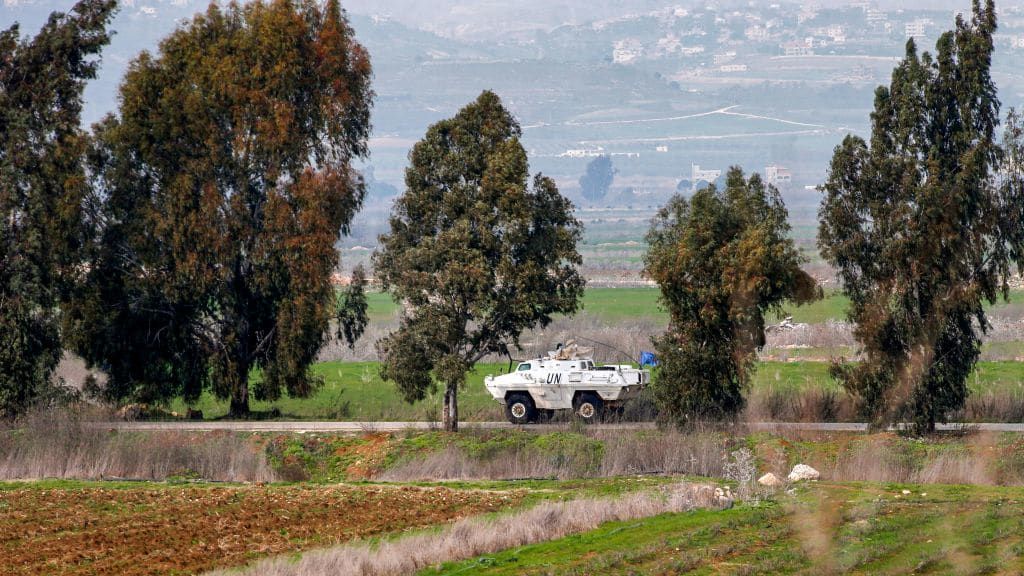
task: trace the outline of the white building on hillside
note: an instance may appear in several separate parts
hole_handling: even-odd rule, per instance
[[[917,19],[913,21],[905,24],[905,37],[908,39],[913,38],[916,40],[924,39],[927,35],[928,28],[932,25],[932,21],[928,19]]]
[[[814,51],[811,46],[804,42],[789,42],[782,45],[782,49],[785,56],[809,56],[814,55]]]
[[[620,40],[615,42],[613,48],[613,62],[619,64],[627,64],[633,62],[641,57],[643,53],[643,47],[639,40],[635,39]]]
[[[722,174],[722,170],[703,170],[698,164],[691,164],[691,181],[695,184],[702,180],[710,183],[717,179]]]
[[[792,172],[787,168],[776,165],[770,165],[765,168],[765,180],[768,185],[778,186],[784,184],[790,184],[792,181]]]

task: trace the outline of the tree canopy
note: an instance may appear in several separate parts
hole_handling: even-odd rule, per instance
[[[666,334],[655,339],[660,371],[654,385],[655,395],[664,416],[684,425],[700,422],[734,417],[744,406],[743,392],[749,381],[757,350],[765,344],[765,313],[780,310],[784,302],[805,303],[821,296],[815,280],[800,268],[802,258],[789,236],[788,213],[776,188],[765,185],[757,173],[746,179],[741,169],[733,167],[727,174],[725,189],[719,190],[714,185],[696,191],[690,199],[677,194],[658,212],[646,237],[650,248],[645,256],[645,274],[659,284],[661,300],[671,316]]]
[[[446,429],[457,429],[457,392],[475,363],[490,354],[508,355],[525,328],[548,325],[553,315],[575,312],[585,283],[576,268],[582,261],[575,247],[581,236],[581,225],[572,214],[572,204],[560,194],[552,180],[537,174],[530,185],[526,153],[519,141],[520,127],[493,92],[486,91],[451,118],[432,125],[410,153],[410,165],[406,171],[406,192],[396,200],[390,220],[390,232],[380,237],[380,248],[372,257],[377,278],[405,308],[400,327],[379,343],[383,378],[395,382],[406,401],[418,401],[435,389],[435,379],[445,383],[444,420]]]
[[[244,4],[214,5],[163,40],[157,55],[145,53],[132,62],[120,90],[120,111],[97,125],[90,161],[95,180],[92,259],[87,285],[68,311],[71,340],[78,353],[110,374],[106,393],[119,398],[161,399],[179,395],[192,400],[206,387],[230,401],[232,415],[248,414],[250,372],[258,367],[254,396],[263,399],[308,395],[318,382],[306,371],[327,337],[340,301],[359,312],[361,292],[340,300],[329,280],[339,261],[335,245],[362,204],[365,184],[350,163],[367,155],[372,72],[368,55],[357,40],[336,0],[322,6],[311,1],[259,0]],[[365,323],[342,311],[342,335],[354,339]]]
[[[25,410],[49,385],[62,351],[59,308],[81,271],[81,247],[85,237],[81,207],[88,188],[82,161],[87,142],[79,126],[84,84],[96,76],[99,52],[110,40],[107,28],[115,7],[114,0],[81,0],[67,13],[53,13],[34,39],[22,38],[17,24],[0,32],[0,416],[13,416]]]
[[[982,304],[1007,295],[1011,266],[1024,263],[1024,199],[1019,184],[995,178],[1003,153],[995,138],[1000,106],[990,72],[996,17],[994,4],[975,1],[970,21],[958,17],[955,28],[938,38],[935,55],[918,52],[913,39],[907,43],[905,58],[893,71],[890,86],[876,89],[870,143],[852,135],[845,138],[833,155],[820,212],[819,244],[823,258],[836,269],[851,302],[849,316],[862,349],[862,363],[833,365],[833,373],[860,402],[864,416],[882,424],[910,416],[918,431],[929,431],[951,411],[963,406],[967,395],[966,380],[978,359],[981,335],[990,327]]]
[[[614,167],[610,155],[601,155],[596,157],[588,163],[586,171],[579,180],[582,196],[592,202],[598,202],[606,196],[613,182],[617,171]]]

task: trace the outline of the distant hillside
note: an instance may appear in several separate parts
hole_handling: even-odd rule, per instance
[[[669,3],[646,0],[625,0],[613,4],[566,0],[499,2],[495,0],[343,0],[360,41],[370,50],[375,70],[376,99],[371,163],[380,185],[400,188],[409,149],[431,123],[448,116],[485,89],[495,89],[521,121],[532,167],[554,177],[564,191],[577,198],[578,180],[593,155],[610,154],[618,172],[611,192],[598,205],[656,206],[699,170],[724,170],[734,164],[763,174],[769,165],[786,168],[792,179],[779,184],[796,213],[811,213],[818,194],[807,190],[822,180],[833,148],[848,132],[865,133],[875,86],[887,81],[894,64],[903,51],[907,34],[922,32],[921,45],[932,46],[939,32],[952,26],[954,7],[969,8],[968,1],[892,2],[853,6],[833,1],[810,4],[733,1]],[[116,88],[130,60],[208,4],[203,0],[128,0],[114,22],[115,38],[104,54],[100,77],[86,90],[85,122],[93,122],[116,108]],[[994,72],[1006,106],[1024,104],[1024,10],[1017,4],[1004,4]],[[69,0],[6,0],[0,7],[0,26],[21,21],[23,33],[34,33],[52,10],[71,7]]]

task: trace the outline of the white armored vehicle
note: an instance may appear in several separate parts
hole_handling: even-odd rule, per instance
[[[627,365],[596,365],[589,355],[590,350],[571,344],[548,353],[547,357],[520,362],[513,372],[498,376],[487,375],[484,385],[494,398],[504,404],[507,418],[514,424],[524,424],[550,418],[558,410],[573,410],[581,420],[591,422],[601,420],[606,413],[619,410],[625,401],[636,397],[650,380],[650,372]]]

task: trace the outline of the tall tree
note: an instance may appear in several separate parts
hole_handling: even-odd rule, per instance
[[[359,297],[338,299],[329,278],[339,262],[335,245],[362,203],[365,185],[350,163],[367,155],[372,70],[366,51],[358,44],[337,0],[330,0],[324,8],[308,0],[259,0],[245,4],[214,5],[161,42],[159,55],[143,54],[132,63],[120,90],[120,114],[98,125],[92,161],[97,191],[96,240],[88,287],[69,311],[69,327],[79,353],[111,374],[107,392],[113,396],[161,399],[180,394],[191,400],[207,385],[220,397],[229,398],[232,416],[245,416],[249,409],[251,371],[262,371],[252,392],[260,399],[308,395],[318,383],[307,371],[326,338],[339,301],[358,307]],[[363,325],[342,311],[343,335],[355,338]]]
[[[598,202],[606,196],[614,180],[614,175],[618,172],[614,167],[610,156],[601,154],[588,163],[585,174],[578,180],[583,197],[592,202]]]
[[[548,325],[553,314],[574,313],[585,284],[576,268],[582,261],[575,247],[581,236],[581,225],[572,214],[572,204],[558,192],[553,180],[537,174],[530,188],[526,154],[519,141],[520,127],[495,94],[487,90],[455,116],[432,125],[412,150],[406,174],[406,192],[396,201],[390,221],[390,232],[380,238],[380,248],[373,258],[377,278],[406,309],[399,328],[379,343],[383,378],[395,382],[407,402],[422,400],[439,379],[445,386],[443,421],[446,429],[454,431],[458,426],[457,393],[474,364],[489,354],[509,355],[510,345],[518,348],[520,333],[529,327]]]
[[[114,0],[80,0],[68,14],[53,13],[34,39],[22,39],[17,24],[0,32],[0,416],[13,416],[27,408],[42,389],[49,385],[61,353],[59,306],[80,269],[79,249],[84,238],[80,206],[87,189],[83,161],[86,140],[79,126],[84,83],[96,75],[100,50],[109,42],[107,26],[115,7]]]
[[[764,184],[756,173],[748,180],[738,167],[728,171],[725,188],[720,191],[713,185],[695,192],[689,200],[677,194],[658,213],[647,236],[649,249],[645,257],[645,273],[660,285],[661,300],[671,314],[667,332],[656,340],[660,369],[653,389],[663,414],[682,425],[734,417],[744,406],[743,392],[750,379],[757,350],[765,345],[765,312],[780,311],[784,302],[805,303],[821,296],[815,280],[800,268],[802,259],[789,235],[788,213],[776,188]]]
[[[832,372],[860,402],[863,415],[880,424],[910,417],[919,432],[929,431],[952,410],[963,407],[967,394],[966,380],[978,359],[981,335],[990,327],[982,304],[1007,295],[1011,264],[1024,264],[1024,206],[1019,188],[1000,186],[994,177],[1002,153],[995,136],[1000,107],[990,70],[996,19],[994,3],[974,1],[972,20],[957,19],[955,28],[938,38],[935,55],[918,53],[913,40],[907,43],[905,59],[894,69],[890,86],[876,89],[870,144],[851,135],[834,151],[820,212],[819,243],[823,257],[834,266],[851,301],[849,316],[862,349],[863,361],[857,364],[835,364]]]

